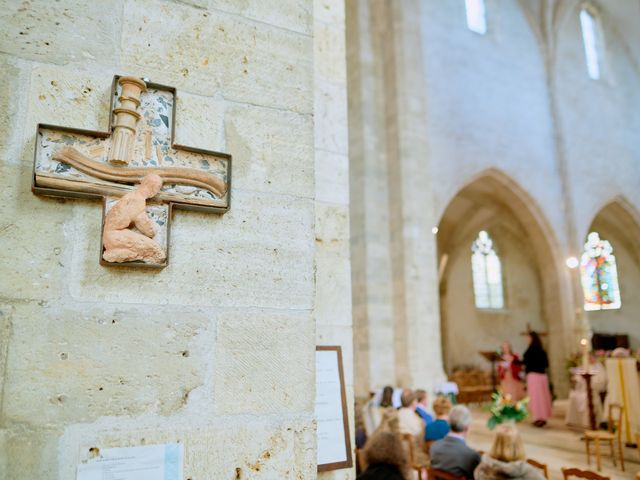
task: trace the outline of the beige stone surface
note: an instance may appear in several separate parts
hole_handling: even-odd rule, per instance
[[[286,315],[260,312],[242,314],[224,313],[218,317],[216,339],[215,390],[216,414],[241,414],[262,415],[282,412],[301,413],[313,409],[312,399],[306,393],[314,390],[313,375],[315,364],[313,335],[314,325],[309,315]]]
[[[134,416],[146,413],[170,416],[181,410],[188,401],[190,392],[205,382],[206,365],[212,360],[213,334],[209,315],[196,311],[165,307],[124,307],[120,304],[109,305],[45,304],[30,302],[15,306],[11,319],[12,339],[8,353],[2,416],[4,420],[34,427],[41,425],[59,426],[95,420],[106,413],[116,416]]]
[[[344,10],[344,2],[314,0],[314,97],[315,193],[315,238],[316,286],[314,315],[316,320],[316,345],[336,345],[341,347],[345,380],[351,443],[354,449],[353,343],[349,229],[349,176],[346,86],[346,64]],[[354,479],[356,467],[317,474],[319,479]]]
[[[207,1],[211,7],[241,15],[244,17],[286,29],[310,35],[312,34],[313,27],[312,22],[314,13],[311,7],[308,3],[295,0],[283,0],[279,1],[276,8],[268,3],[260,0],[196,0],[203,3]]]
[[[186,146],[197,146],[198,148],[220,152],[228,153],[224,124],[226,104],[220,95],[213,97],[192,94],[185,92],[178,92],[176,106],[176,128],[174,137],[175,143]]]
[[[309,1],[266,2],[166,1],[155,0],[90,3],[65,0],[58,2],[9,2],[0,14],[0,107],[6,114],[0,121],[0,298],[0,478],[43,480],[75,478],[76,467],[91,447],[109,447],[179,441],[185,444],[185,478],[316,478],[316,451],[314,409],[314,347],[316,343],[315,208],[313,6]],[[101,209],[98,201],[49,199],[35,196],[30,192],[34,137],[37,122],[94,130],[107,128],[113,74],[138,76],[178,88],[176,141],[187,145],[231,153],[234,160],[231,211],[223,216],[176,210],[172,223],[169,267],[161,271],[104,268],[99,265]],[[341,257],[332,261],[333,268],[348,269],[348,242],[341,238]],[[348,312],[349,292],[344,289],[340,312]],[[348,343],[347,333],[332,338]]]
[[[0,51],[31,60],[62,64],[83,62],[96,60],[115,62],[118,54],[122,11],[124,0],[112,0],[96,3],[88,3],[81,0],[73,0],[61,3],[44,0],[26,2],[12,1],[4,2],[0,17],[0,22],[3,27],[0,31]]]
[[[314,188],[314,166],[312,162],[313,121],[312,116],[253,106],[230,106],[225,116],[225,127],[227,148],[234,153],[233,160],[233,175],[236,188],[265,192],[312,197]]]
[[[69,265],[67,282],[71,297],[83,301],[155,304],[173,304],[201,306],[265,307],[291,309],[308,309],[312,307],[314,290],[313,273],[313,205],[311,200],[289,196],[259,194],[237,191],[233,197],[231,210],[223,216],[204,213],[176,211],[171,228],[169,265],[161,271],[153,274],[141,270],[121,268],[105,270],[94,261],[99,249],[100,213],[95,204],[76,205],[74,217],[68,228],[75,239],[71,261]],[[128,288],[123,290],[121,281],[127,281]]]
[[[205,11],[174,3],[162,2],[158,0],[144,0],[125,4],[122,36],[128,40],[123,43],[121,61],[126,70],[142,71],[153,81],[174,85],[199,94],[212,95],[220,91],[225,99],[309,113],[311,109],[312,42],[310,37],[217,11]]]

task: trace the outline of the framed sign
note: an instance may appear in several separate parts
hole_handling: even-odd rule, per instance
[[[316,394],[315,413],[317,421],[317,456],[318,472],[348,468],[353,467],[345,386],[341,350],[341,346],[316,346]]]

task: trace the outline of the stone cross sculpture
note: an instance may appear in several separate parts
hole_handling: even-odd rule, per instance
[[[136,77],[115,76],[112,89],[112,113],[107,132],[83,130],[39,124],[37,129],[32,190],[40,195],[85,198],[99,198],[103,200],[103,225],[100,264],[109,266],[124,265],[162,268],[168,264],[169,223],[174,208],[198,210],[224,214],[230,208],[231,155],[174,144],[176,91],[172,88],[146,82]]]

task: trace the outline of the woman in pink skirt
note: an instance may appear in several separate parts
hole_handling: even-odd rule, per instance
[[[552,416],[552,403],[548,378],[546,372],[548,365],[548,357],[542,345],[539,335],[532,330],[529,334],[529,346],[525,352],[523,358],[525,366],[527,388],[527,392],[529,397],[529,408],[534,420],[534,425],[538,427],[543,427],[546,423],[547,419]]]

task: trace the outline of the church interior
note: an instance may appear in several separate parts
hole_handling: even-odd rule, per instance
[[[0,325],[0,480],[145,480],[272,479],[369,480],[640,479],[640,0],[241,0],[5,0],[0,2]]]

